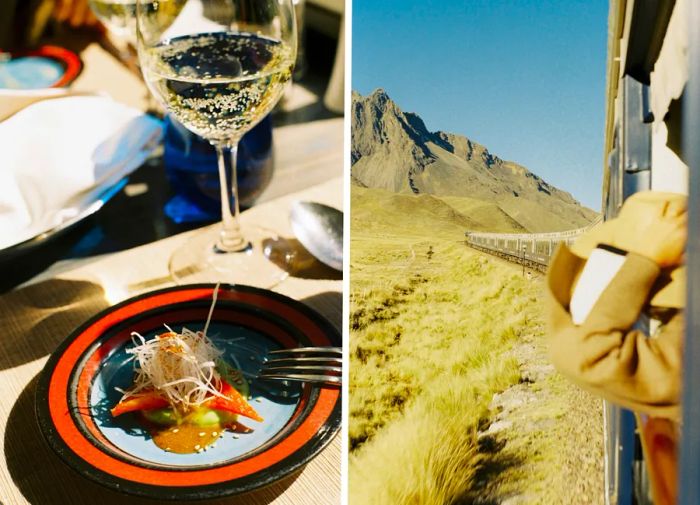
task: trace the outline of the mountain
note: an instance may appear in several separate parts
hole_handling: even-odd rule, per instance
[[[591,222],[598,214],[583,206],[567,192],[560,190],[519,164],[503,160],[481,145],[464,136],[439,131],[431,133],[417,114],[404,112],[392,101],[384,90],[377,89],[367,97],[353,91],[351,116],[352,124],[351,171],[353,183],[362,187],[384,189],[397,194],[431,195],[440,199],[460,212],[459,207],[469,207],[463,215],[469,221],[475,220],[469,213],[474,207],[473,200],[493,203],[514,222],[514,229],[522,229],[533,232],[554,231],[578,228]],[[461,198],[471,199],[471,203],[460,203]]]

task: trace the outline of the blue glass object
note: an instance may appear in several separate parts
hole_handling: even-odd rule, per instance
[[[215,149],[205,140],[192,133],[170,116],[165,118],[164,162],[167,178],[176,195],[165,205],[165,213],[176,223],[187,223],[221,220],[220,191],[217,161]],[[269,115],[242,137],[238,149],[238,188],[241,208],[250,207],[268,185],[272,177],[274,167],[271,117]]]

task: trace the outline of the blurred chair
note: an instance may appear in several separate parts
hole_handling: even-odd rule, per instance
[[[344,35],[344,0],[306,0],[305,19],[305,26],[311,26],[320,32],[330,37],[337,38],[338,42],[335,59],[330,79],[323,100],[326,107],[333,112],[342,113],[344,109],[345,52]]]

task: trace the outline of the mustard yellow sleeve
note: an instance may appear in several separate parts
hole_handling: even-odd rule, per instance
[[[676,417],[680,398],[681,339],[683,330],[682,316],[677,315],[665,326],[658,337],[652,338],[633,328],[647,300],[649,292],[660,272],[659,267],[652,261],[640,255],[628,254],[622,266],[598,299],[586,320],[578,326],[572,323],[568,308],[575,273],[583,261],[571,253],[565,246],[561,246],[555,254],[550,265],[547,282],[547,311],[550,358],[559,371],[579,385],[609,400],[631,409],[661,416]]]

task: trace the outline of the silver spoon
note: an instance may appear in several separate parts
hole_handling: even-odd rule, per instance
[[[320,203],[298,201],[293,203],[290,215],[291,226],[295,236],[304,247],[318,260],[336,270],[342,270],[343,252],[343,213],[336,209]]]

